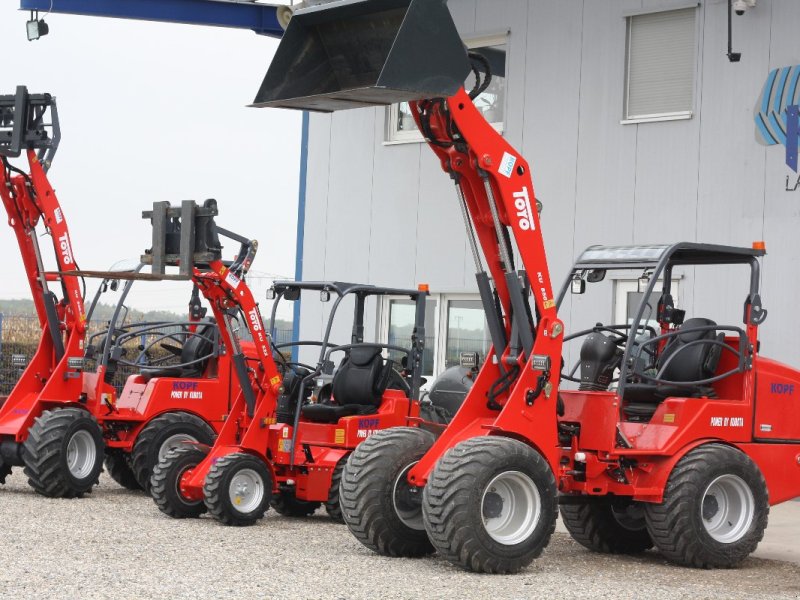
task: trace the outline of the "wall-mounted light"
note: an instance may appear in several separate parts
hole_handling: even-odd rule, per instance
[[[29,41],[34,41],[49,33],[49,27],[43,18],[39,18],[38,11],[31,11],[31,18],[26,22],[27,37]]]

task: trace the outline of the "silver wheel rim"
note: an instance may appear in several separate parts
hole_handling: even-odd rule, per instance
[[[67,467],[71,475],[77,479],[83,479],[90,475],[96,463],[97,455],[97,449],[94,438],[87,430],[79,430],[74,433],[69,440],[67,447],[67,455],[66,459]]]
[[[160,447],[158,453],[158,462],[162,462],[165,458],[167,453],[171,450],[176,448],[187,442],[197,443],[198,441],[194,436],[184,433],[177,433],[167,438]]]
[[[753,494],[748,485],[739,476],[727,474],[718,477],[712,481],[703,494],[700,510],[703,524],[707,533],[717,542],[728,544],[737,542],[747,534],[753,521],[755,512],[755,502]]]
[[[421,501],[422,489],[418,487],[410,485],[407,479],[408,472],[419,462],[415,461],[404,468],[395,480],[392,492],[392,499],[395,512],[403,524],[414,530],[420,531],[424,530],[424,526]]]
[[[541,513],[541,498],[537,487],[530,477],[520,471],[508,471],[495,476],[483,491],[481,506],[483,525],[490,537],[500,544],[513,545],[523,542],[533,533],[540,519]]]
[[[231,503],[235,510],[242,513],[249,513],[256,509],[261,503],[265,494],[265,486],[262,478],[255,470],[248,468],[243,468],[235,473],[231,479],[229,489],[229,496]]]

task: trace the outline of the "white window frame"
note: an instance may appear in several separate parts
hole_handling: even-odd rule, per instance
[[[694,114],[694,109],[698,84],[698,42],[701,32],[697,9],[699,2],[689,2],[673,6],[666,6],[660,9],[632,11],[625,14],[625,58],[623,116],[620,123],[624,125],[654,122],[660,122],[691,119]],[[629,77],[631,54],[631,24],[634,17],[643,15],[677,11],[686,9],[695,9],[694,27],[695,25],[694,48],[695,61],[692,76],[692,93],[691,108],[688,110],[662,113],[658,113],[628,116],[630,85]]]
[[[417,128],[407,131],[399,131],[396,126],[399,116],[399,104],[395,103],[387,107],[385,113],[385,132],[383,146],[413,143],[421,143],[425,141],[423,135]],[[502,33],[474,36],[464,39],[464,44],[470,49],[491,46],[506,45],[506,72],[504,76],[506,80],[506,92],[509,68],[508,63],[508,46],[511,32],[507,31]],[[507,118],[508,94],[504,93],[503,122],[491,123],[492,127],[502,135],[504,132],[505,122]]]
[[[442,293],[440,294],[431,294],[427,299],[437,301],[433,326],[426,322],[426,333],[433,331],[434,335],[433,362],[433,374],[422,388],[427,389],[433,381],[437,377],[443,372],[446,359],[447,335],[448,328],[447,313],[450,301],[473,301],[480,302],[480,296],[476,293]],[[385,343],[388,339],[391,300],[408,300],[407,296],[383,296],[379,307],[377,323],[378,327],[378,337],[381,343]]]

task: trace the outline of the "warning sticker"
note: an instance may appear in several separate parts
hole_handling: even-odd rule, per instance
[[[343,429],[336,429],[335,432],[335,443],[338,444],[343,444],[345,441],[345,430]]]
[[[291,448],[291,440],[289,439],[280,439],[278,442],[278,451],[281,452],[290,452]]]

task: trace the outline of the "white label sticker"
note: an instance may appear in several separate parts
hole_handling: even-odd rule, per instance
[[[232,272],[228,271],[228,272],[225,278],[226,283],[232,288],[235,289],[237,288],[240,282],[239,278],[235,276]]]
[[[510,178],[517,160],[515,156],[505,151],[498,170],[498,172],[508,178]]]

